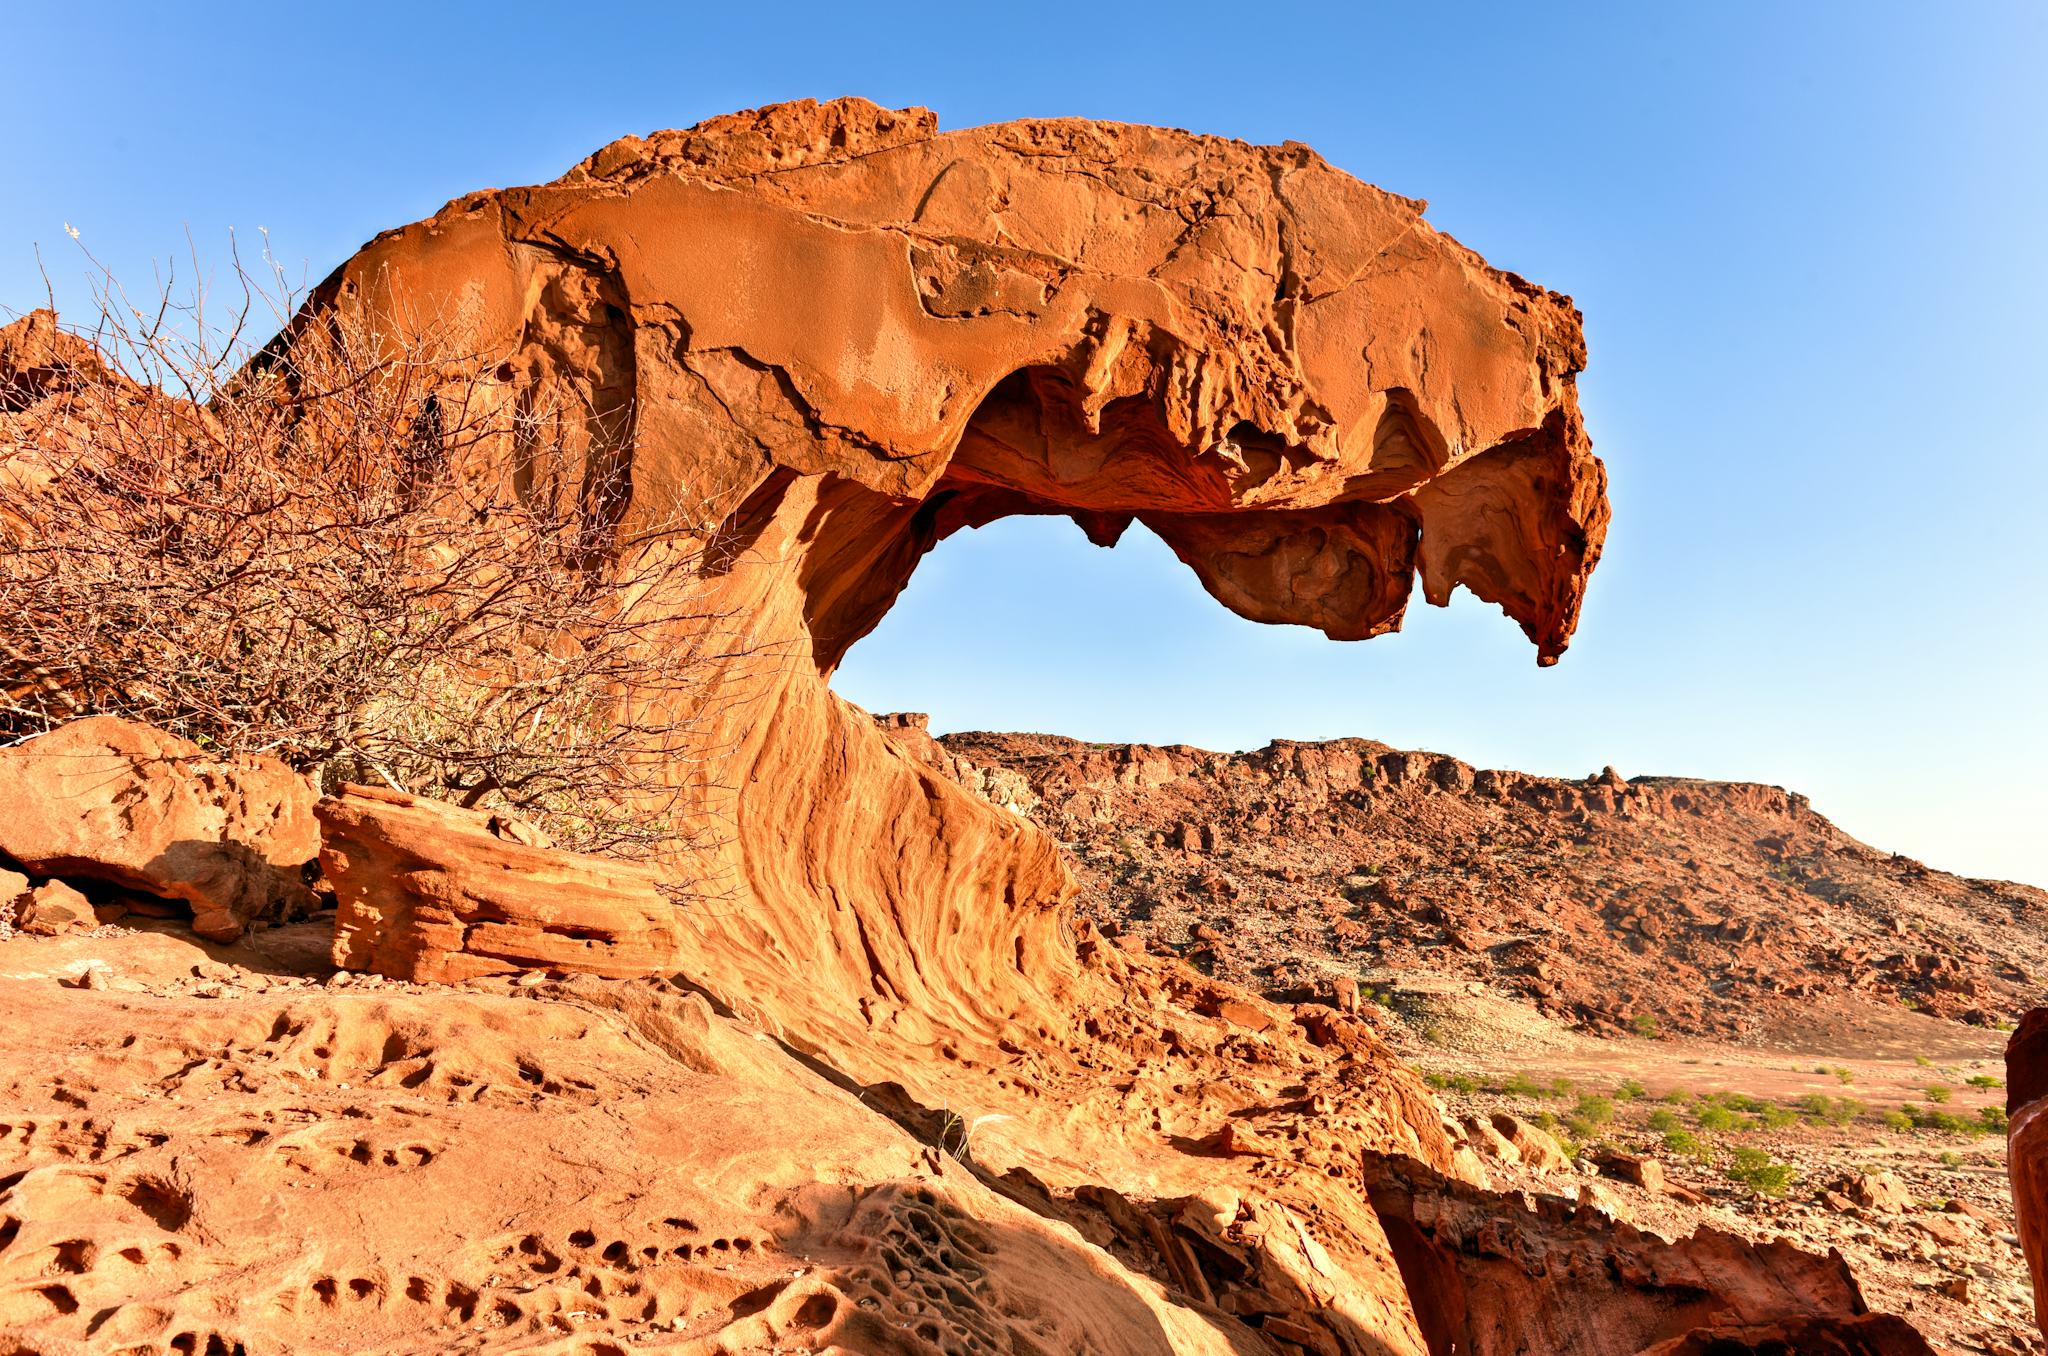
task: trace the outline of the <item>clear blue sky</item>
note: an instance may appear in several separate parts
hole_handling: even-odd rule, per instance
[[[1515,627],[1473,603],[1413,611],[1407,635],[1353,646],[1231,618],[1142,530],[1104,554],[1067,524],[1009,521],[942,545],[885,624],[849,657],[839,688],[872,709],[929,709],[938,728],[1014,728],[1224,747],[1356,733],[1496,765],[1575,775],[1599,768],[1754,779],[1794,786],[1859,836],[1950,869],[2048,882],[2048,722],[2044,722],[2048,346],[2048,7],[2035,3],[1610,4],[1079,6],[381,5],[17,5],[0,111],[0,305],[23,310],[43,295],[30,246],[41,242],[63,304],[81,303],[83,271],[63,224],[130,277],[195,240],[217,260],[228,229],[261,227],[316,279],[379,229],[418,218],[467,189],[549,179],[606,140],[778,99],[846,93],[935,108],[946,127],[1057,113],[1156,123],[1259,141],[1304,140],[1359,177],[1431,201],[1430,219],[1498,263],[1574,295],[1588,316],[1587,416],[1612,475],[1616,522],[1576,644],[1556,669],[1540,672]]]

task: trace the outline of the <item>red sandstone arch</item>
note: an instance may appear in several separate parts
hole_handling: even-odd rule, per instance
[[[896,750],[825,685],[840,656],[886,612],[924,552],[948,533],[1013,513],[1065,513],[1105,544],[1135,518],[1163,538],[1220,602],[1245,616],[1360,639],[1398,627],[1415,576],[1439,604],[1461,583],[1520,623],[1547,664],[1567,644],[1608,520],[1603,480],[1575,404],[1584,341],[1570,300],[1496,270],[1422,221],[1423,204],[1359,184],[1298,144],[1267,148],[1166,130],[1050,119],[940,134],[929,114],[845,101],[783,105],[608,146],[551,185],[475,194],[373,242],[324,284],[302,321],[345,310],[375,325],[428,319],[480,352],[502,353],[508,397],[579,420],[584,465],[508,468],[528,490],[589,482],[592,466],[630,466],[628,522],[703,498],[717,525],[716,607],[784,662],[730,677],[720,768],[703,808],[735,826],[722,868],[735,887],[729,906],[696,918],[684,956],[725,1001],[794,1038],[857,1053],[876,1040],[998,1039],[1007,1025],[1045,1021],[1073,976],[1072,948],[1053,941],[1069,882],[1054,847],[1029,825],[968,795]]]

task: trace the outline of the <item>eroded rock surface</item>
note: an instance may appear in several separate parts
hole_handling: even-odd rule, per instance
[[[232,940],[251,921],[303,909],[311,902],[302,869],[318,854],[319,836],[311,811],[315,793],[307,780],[271,758],[217,758],[191,742],[150,727],[111,716],[79,720],[0,752],[0,852],[34,874],[100,881],[191,905],[193,930],[213,940]]]
[[[0,416],[21,411],[55,393],[106,383],[110,375],[93,344],[60,328],[55,311],[39,308],[0,329]]]

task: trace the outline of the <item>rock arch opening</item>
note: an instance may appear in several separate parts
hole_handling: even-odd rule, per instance
[[[1113,548],[1135,522],[1166,544],[1217,602],[1251,621],[1312,626],[1335,640],[1361,640],[1400,629],[1418,572],[1440,606],[1458,582],[1503,605],[1537,637],[1545,600],[1513,582],[1516,562],[1501,560],[1498,543],[1423,554],[1425,508],[1416,494],[1445,466],[1448,444],[1406,390],[1390,390],[1370,435],[1371,455],[1326,499],[1328,470],[1313,449],[1241,420],[1208,446],[1191,446],[1174,432],[1171,404],[1146,393],[1096,402],[1068,370],[1042,365],[1017,371],[997,382],[967,421],[935,484],[907,513],[851,514],[863,530],[898,533],[900,539],[867,557],[876,577],[851,590],[843,574],[853,555],[814,538],[835,569],[806,574],[816,591],[806,609],[818,669],[829,676],[855,642],[874,631],[924,555],[954,534],[1016,516],[1067,517],[1096,547]],[[1503,478],[1539,481],[1544,471],[1521,463],[1557,454],[1565,437],[1561,426],[1538,430],[1474,462],[1430,498],[1440,519],[1466,514],[1482,519],[1502,513]]]

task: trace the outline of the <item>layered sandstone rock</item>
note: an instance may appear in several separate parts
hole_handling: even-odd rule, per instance
[[[2048,1307],[2043,1306],[2042,1297],[2048,1294],[2048,1114],[2048,1015],[2048,1008],[2037,1008],[2025,1014],[2007,1045],[2008,1166],[2017,1218],[2017,1228],[2034,1281],[2037,1319],[2048,1333]]]
[[[620,976],[653,974],[673,962],[681,919],[652,869],[610,859],[553,850],[529,828],[508,819],[379,788],[350,786],[314,807],[322,830],[320,864],[338,899],[333,954],[337,966],[411,980],[448,982],[531,969]]]
[[[306,907],[311,901],[302,870],[318,854],[318,830],[311,813],[315,794],[308,781],[272,758],[218,758],[187,740],[132,721],[102,716],[72,722],[0,753],[0,853],[39,875],[100,881],[191,905],[194,931],[213,940],[232,940],[249,922]]]

